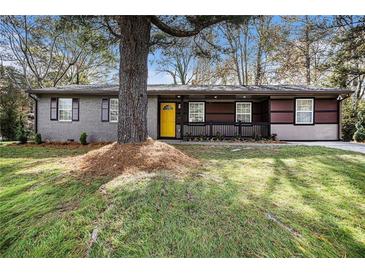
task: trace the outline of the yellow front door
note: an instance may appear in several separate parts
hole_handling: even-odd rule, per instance
[[[175,137],[175,130],[176,110],[176,104],[174,103],[160,103],[160,137]]]

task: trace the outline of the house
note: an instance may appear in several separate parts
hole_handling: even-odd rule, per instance
[[[240,136],[249,138],[256,137],[269,137],[275,133],[280,140],[337,140],[341,138],[341,102],[352,92],[344,89],[318,88],[305,86],[275,85],[247,86],[218,85],[206,86],[176,85],[150,85],[147,90],[148,94],[148,111],[147,115],[148,133],[153,138],[174,138],[178,139],[196,136],[213,136],[218,135],[228,137]],[[81,132],[87,132],[89,142],[106,141],[113,141],[117,139],[118,105],[118,85],[77,85],[52,88],[35,89],[27,91],[36,101],[36,131],[41,133],[43,139],[53,141],[78,140]]]

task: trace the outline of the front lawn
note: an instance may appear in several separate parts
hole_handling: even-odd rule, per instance
[[[280,147],[266,148],[250,147],[181,145],[177,147],[192,156],[201,159],[203,165],[191,171],[184,177],[177,177],[167,172],[117,179],[104,187],[100,187],[113,178],[88,178],[78,179],[66,173],[59,159],[84,153],[91,147],[58,148],[0,145],[0,257],[365,257],[365,155],[338,150],[315,147]]]

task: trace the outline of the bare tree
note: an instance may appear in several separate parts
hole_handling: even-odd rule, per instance
[[[169,47],[163,50],[162,50],[160,58],[157,62],[158,64],[158,71],[169,74],[172,78],[174,84],[181,84],[183,85],[190,84],[195,76],[196,62],[196,57],[194,52],[193,43],[191,39],[185,39],[181,41],[177,41],[173,47]]]
[[[113,54],[99,54],[109,46],[99,40],[98,47],[92,47],[90,42],[85,44],[83,35],[88,35],[90,40],[95,42],[99,37],[97,33],[93,33],[92,30],[81,27],[70,26],[67,21],[57,17],[47,16],[5,16],[0,19],[0,33],[1,39],[6,50],[8,61],[15,63],[21,68],[27,81],[28,88],[51,86],[56,86],[60,84],[75,83],[80,83],[81,74],[90,79],[92,74],[98,69],[105,68],[113,63]]]
[[[237,77],[238,84],[243,85],[248,85],[248,53],[249,31],[249,24],[248,20],[238,25],[229,23],[222,25],[220,29],[222,33],[228,44],[228,46],[224,51],[229,54],[229,58],[225,63],[233,63],[232,67],[234,72]]]
[[[255,71],[255,75],[254,79],[255,85],[259,85],[263,83],[265,74],[266,66],[268,62],[267,58],[274,45],[274,38],[276,34],[272,29],[272,16],[260,16],[256,18],[255,17],[254,21],[256,37],[256,52]]]
[[[281,45],[276,50],[274,59],[277,65],[276,78],[281,82],[310,85],[313,84],[319,84],[325,75],[321,68],[328,58],[330,50],[329,45],[330,33],[326,27],[326,19],[318,16],[297,16],[295,17],[283,17],[282,30],[281,39],[277,42]]]

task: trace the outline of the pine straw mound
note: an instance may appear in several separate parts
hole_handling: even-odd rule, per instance
[[[151,172],[161,170],[169,170],[180,174],[184,172],[190,167],[196,167],[200,161],[190,157],[174,147],[163,142],[155,141],[151,139],[141,144],[121,144],[113,143],[91,151],[81,156],[73,157],[69,164],[73,171],[82,175],[95,177],[104,176],[116,176],[124,174],[134,174],[143,171]]]

